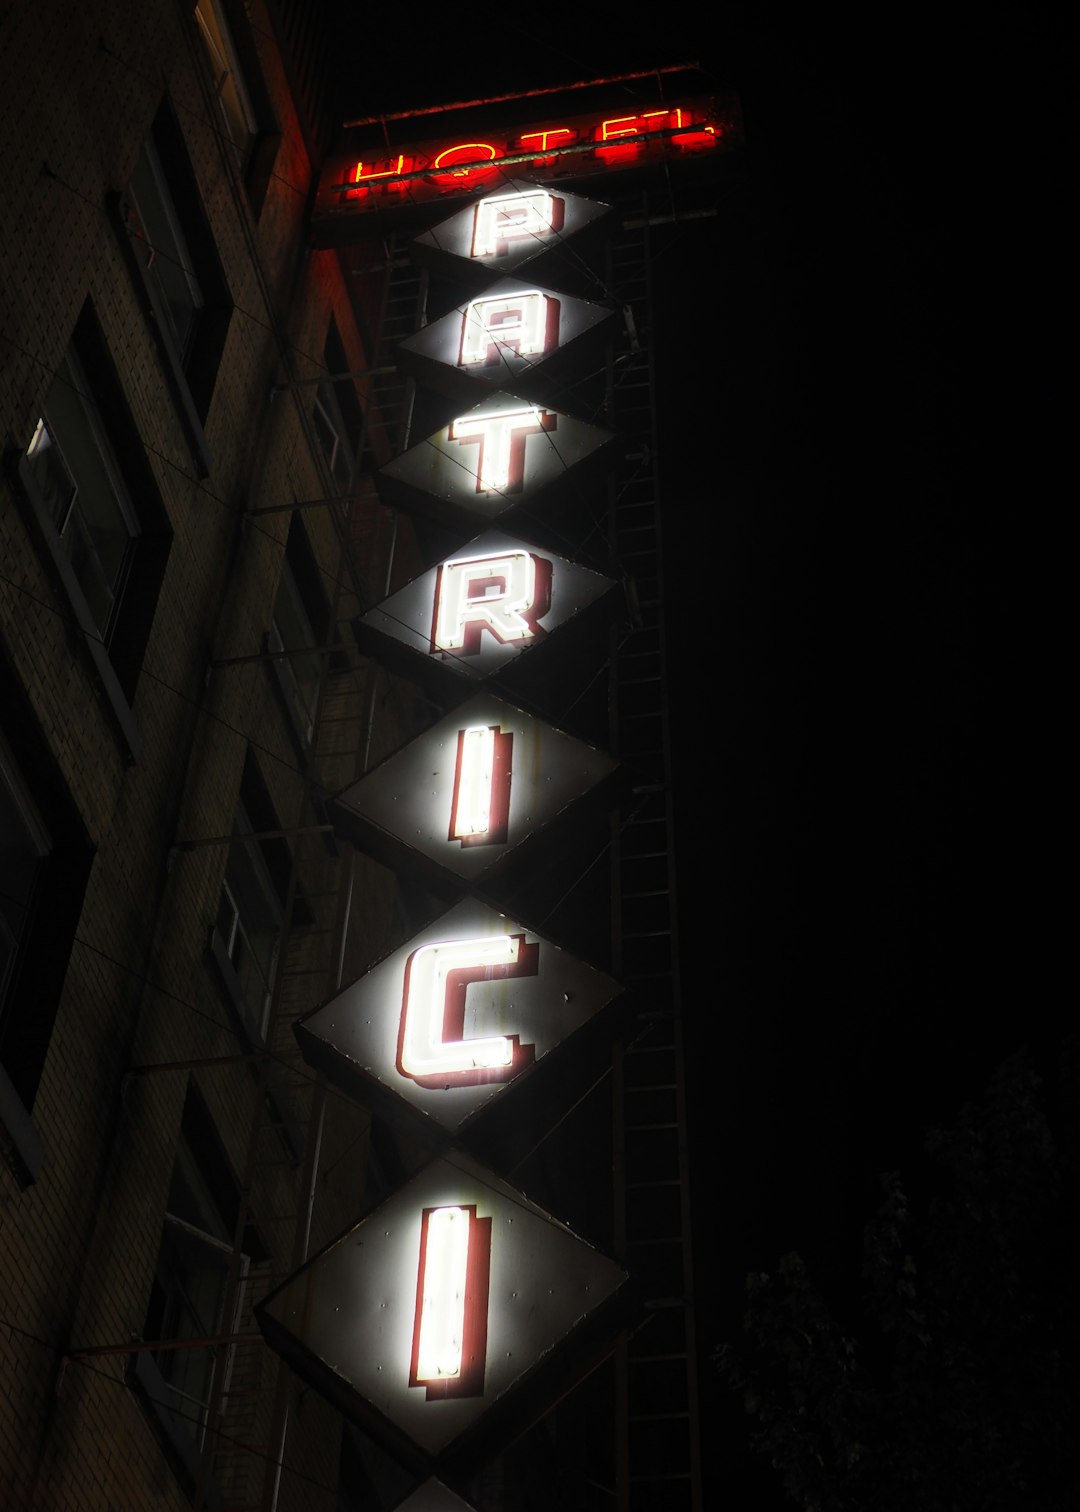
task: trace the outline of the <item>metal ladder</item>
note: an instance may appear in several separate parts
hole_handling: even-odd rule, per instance
[[[616,1353],[616,1487],[618,1512],[702,1512],[702,1492],[682,1035],[678,968],[674,849],[662,569],[661,510],[656,451],[648,209],[609,243],[607,285],[623,305],[628,351],[613,362],[609,377],[609,422],[628,441],[627,457],[610,490],[608,520],[610,553],[627,578],[632,619],[613,643],[609,686],[611,747],[636,776],[633,792],[613,821],[612,844],[614,971],[638,1000],[637,1024],[615,1048],[614,1077],[616,1243],[645,1295],[646,1322]]]
[[[427,272],[411,262],[407,254],[408,239],[392,235],[387,242],[386,272],[373,365],[374,371],[368,402],[378,418],[379,441],[395,457],[407,448],[415,382],[394,369],[397,345],[425,325],[428,284]],[[387,451],[379,457],[372,426],[365,426],[365,447],[360,471],[370,470],[386,460]]]

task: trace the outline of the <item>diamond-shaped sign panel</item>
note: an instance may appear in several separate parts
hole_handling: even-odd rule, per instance
[[[446,716],[333,799],[335,822],[374,854],[384,856],[389,849],[420,856],[445,878],[477,885],[492,878],[516,846],[543,829],[616,770],[617,762],[605,753],[488,693],[480,693]]]
[[[443,684],[448,670],[463,686],[480,684],[546,641],[549,635],[616,589],[615,581],[549,551],[539,551],[503,533],[492,531],[478,537],[364,614],[358,625],[385,660],[422,679],[434,663]]]
[[[490,276],[519,272],[545,258],[559,253],[566,241],[609,215],[612,207],[559,188],[542,186],[524,179],[506,180],[499,190],[465,207],[416,239],[410,250],[415,261],[458,275],[465,266]]]
[[[294,1027],[305,1059],[351,1093],[396,1093],[423,1121],[457,1137],[535,1065],[614,1000],[621,990],[613,979],[562,950],[517,921],[472,898],[459,903]]]
[[[465,529],[498,520],[523,504],[533,513],[543,500],[581,487],[605,463],[616,439],[613,433],[550,407],[500,391],[452,419],[448,424],[380,469],[375,478],[383,501]]]
[[[398,366],[452,398],[509,389],[534,398],[543,398],[551,392],[558,373],[564,370],[563,356],[577,363],[588,335],[598,333],[615,312],[603,306],[517,278],[503,278],[398,345]]]
[[[397,1507],[397,1512],[477,1512],[472,1503],[467,1503],[437,1480],[433,1479],[427,1481],[410,1495]]]
[[[461,1154],[431,1164],[287,1281],[260,1306],[257,1319],[270,1344],[346,1411],[433,1460],[511,1391],[625,1283],[626,1272],[500,1178]]]

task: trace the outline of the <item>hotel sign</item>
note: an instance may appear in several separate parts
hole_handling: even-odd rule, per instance
[[[288,1280],[260,1306],[260,1322],[274,1345],[333,1397],[376,1426],[387,1424],[404,1447],[431,1461],[519,1383],[534,1366],[621,1288],[628,1274],[507,1183],[461,1152],[433,1162]]]
[[[486,195],[414,239],[410,252],[416,261],[446,268],[448,258],[467,259],[480,276],[519,272],[562,247],[568,238],[602,222],[610,212],[609,205],[527,179],[507,178],[499,192]]]
[[[388,846],[426,858],[444,877],[477,887],[491,880],[511,850],[541,829],[615,772],[618,763],[605,753],[488,693],[480,693],[460,706],[333,799],[336,822],[376,854],[386,854]]]
[[[613,309],[510,276],[499,280],[397,346],[398,366],[451,397],[477,400],[507,387],[532,399],[549,397],[554,357],[563,357],[569,347],[578,354],[586,338],[614,316]]]
[[[472,898],[454,907],[297,1025],[295,1033],[306,1060],[351,1092],[393,1092],[427,1123],[456,1137],[510,1086],[617,997],[622,989],[610,977],[573,957],[524,925]]]
[[[544,404],[506,392],[497,392],[452,418],[447,424],[380,469],[375,480],[383,501],[464,529],[499,520],[526,502],[533,509],[541,498],[550,498],[567,489],[570,470],[600,465],[616,441],[613,433]],[[573,481],[575,487],[583,480],[580,470]]]
[[[739,128],[732,102],[720,102],[713,96],[693,96],[668,104],[658,100],[633,113],[622,109],[538,119],[518,130],[483,130],[394,146],[359,146],[330,155],[321,176],[315,212],[316,224],[388,212],[411,204],[422,205],[441,198],[498,191],[513,176],[524,175],[544,184],[595,177],[715,152],[737,139]]]
[[[387,660],[452,697],[455,686],[462,693],[506,671],[525,654],[544,644],[550,634],[584,613],[615,590],[615,581],[550,551],[543,551],[496,530],[475,538],[365,614],[358,623],[360,633]]]
[[[529,1401],[547,1393],[549,1357],[569,1338],[581,1353],[611,1325],[628,1273],[461,1149],[461,1142],[495,1104],[507,1109],[523,1077],[566,1041],[582,1054],[601,1015],[620,993],[619,984],[475,894],[506,882],[527,841],[606,786],[618,767],[612,757],[482,688],[333,799],[336,826],[391,864],[409,861],[465,898],[294,1027],[305,1059],[369,1104],[410,1118],[431,1146],[446,1151],[284,1283],[257,1311],[268,1340],[343,1409],[381,1433],[403,1457],[440,1472],[492,1436],[519,1428]],[[569,468],[608,451],[609,434],[553,408],[555,373],[573,375],[614,311],[540,283],[519,265],[607,212],[566,193],[561,176],[714,150],[724,128],[710,107],[684,103],[624,116],[553,121],[508,137],[443,143],[376,160],[352,159],[320,193],[347,216],[389,207],[394,197],[483,192],[482,198],[429,233],[425,249],[484,274],[457,307],[398,346],[399,366],[452,397],[458,409],[444,429],[384,469],[379,488],[458,523],[492,523],[505,509],[562,485]],[[452,551],[364,617],[366,633],[443,675],[450,696],[514,666],[544,636],[608,593],[614,583],[549,551],[492,529]],[[530,180],[506,180],[503,169],[525,149]],[[543,1089],[559,1102],[560,1085],[553,1075]]]

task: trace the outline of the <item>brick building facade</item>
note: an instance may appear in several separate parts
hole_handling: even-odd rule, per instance
[[[434,915],[424,871],[389,869],[351,844],[331,799],[434,720],[429,696],[364,653],[363,615],[461,540],[379,502],[372,473],[432,428],[422,386],[396,376],[392,342],[417,331],[428,281],[401,250],[423,214],[398,239],[376,215],[339,250],[311,228],[325,152],[326,43],[301,0],[205,0],[175,7],[96,2],[80,9],[17,6],[0,25],[7,184],[0,211],[0,834],[0,1506],[46,1512],[202,1507],[340,1512],[400,1506],[412,1476],[279,1359],[257,1328],[256,1310],[299,1266],[427,1161],[430,1152],[304,1064],[293,1026]],[[664,144],[642,172],[625,174],[606,238],[560,269],[582,296],[601,292],[614,334],[590,368],[566,379],[568,403],[618,433],[608,473],[574,487],[563,545],[620,584],[618,624],[532,685],[534,708],[623,759],[629,779],[498,896],[628,986],[627,1000],[578,1063],[563,1057],[556,1095],[530,1094],[492,1137],[491,1163],[635,1275],[637,1318],[505,1426],[511,1454],[487,1457],[466,1492],[485,1508],[565,1503],[633,1512],[702,1507],[679,996],[651,319],[649,226],[677,218],[647,197]],[[591,170],[616,162],[620,134],[685,131],[682,112],[654,109],[654,78],[636,75],[639,118],[619,115]]]
[[[360,605],[408,572],[408,538],[372,500],[292,509],[345,493],[360,474],[365,399],[363,383],[326,377],[369,367],[337,253],[309,250],[304,231],[318,125],[306,110],[318,59],[305,50],[303,9],[200,0],[199,6],[13,6],[2,24],[3,136],[9,168],[2,204],[0,578],[0,799],[4,845],[0,916],[0,1130],[7,1159],[0,1175],[0,1505],[14,1509],[127,1509],[205,1505],[335,1506],[341,1420],[311,1396],[299,1406],[250,1321],[253,1303],[354,1208],[369,1120],[353,1103],[317,1092],[294,1047],[291,1021],[383,946],[397,897],[393,877],[333,838],[318,803],[409,730],[411,699],[354,651],[348,628]],[[207,1412],[221,1423],[219,1454],[202,1455]],[[306,1202],[316,1148],[321,1153],[313,1232]],[[305,1473],[277,1476],[270,1442]],[[228,1334],[229,1342],[192,1348],[184,1340]]]

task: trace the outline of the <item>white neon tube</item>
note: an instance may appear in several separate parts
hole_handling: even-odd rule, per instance
[[[543,428],[543,411],[537,406],[489,413],[484,415],[460,417],[452,421],[449,428],[450,439],[466,443],[478,441],[477,492],[505,492],[510,486],[514,439],[522,431],[537,431]]]
[[[453,838],[457,838],[486,833],[490,828],[496,730],[488,726],[466,728],[460,747],[456,808]]]
[[[526,551],[511,551],[499,555],[451,560],[443,563],[438,582],[434,643],[438,650],[460,650],[465,646],[470,625],[486,628],[502,643],[510,643],[534,637],[536,631],[525,616],[534,607],[536,595],[536,567],[534,555]],[[473,589],[480,584],[485,584],[483,597],[473,596]]]
[[[537,189],[487,197],[476,206],[471,256],[476,257],[495,256],[500,244],[514,239],[546,237],[554,231],[555,200],[547,191]]]
[[[520,356],[540,355],[546,350],[548,299],[540,290],[525,290],[509,296],[483,298],[472,301],[466,309],[463,320],[460,366],[487,362],[489,346],[515,349]]]
[[[513,1065],[514,1043],[509,1037],[497,1036],[445,1040],[443,1036],[449,976],[452,971],[518,963],[522,937],[498,936],[487,938],[444,942],[420,947],[411,957],[408,986],[403,1007],[404,1020],[400,1056],[401,1070],[407,1075],[419,1078]]]
[[[465,1317],[465,1296],[468,1267],[470,1214],[466,1208],[451,1206],[432,1210],[428,1215],[416,1372],[417,1380],[435,1381],[459,1377],[462,1364]]]

